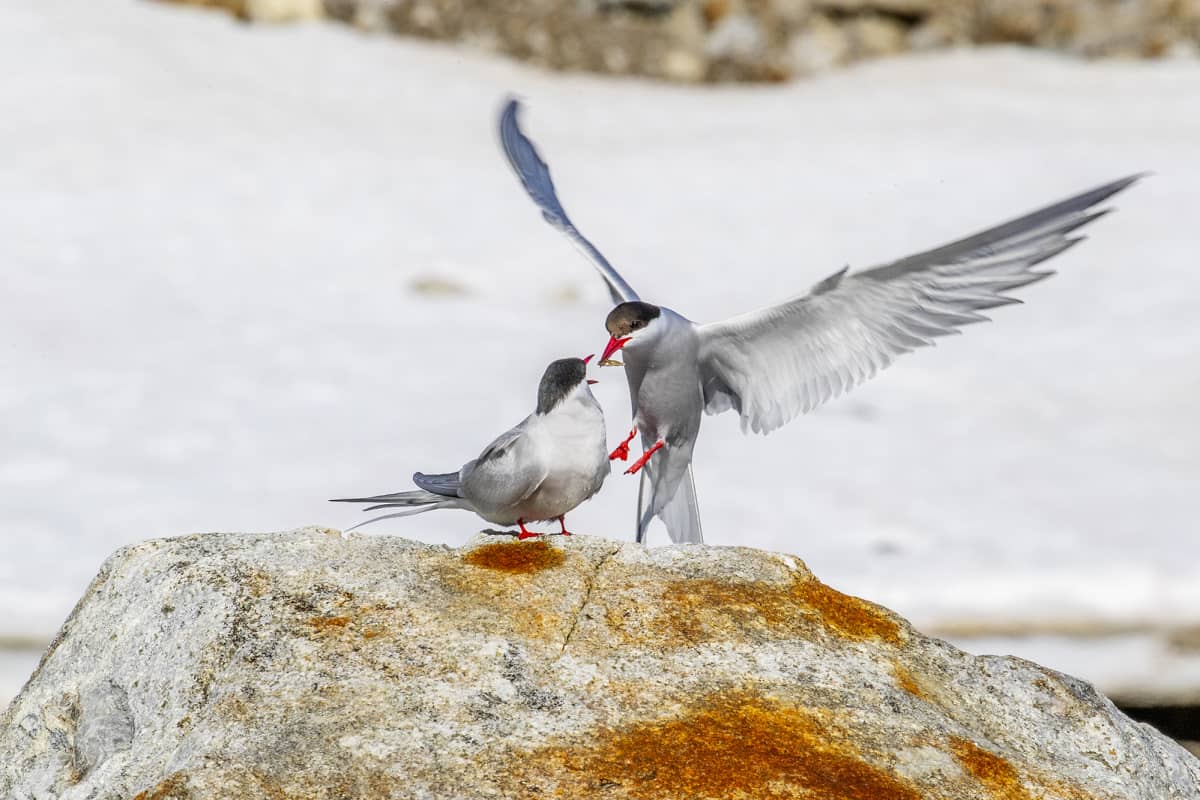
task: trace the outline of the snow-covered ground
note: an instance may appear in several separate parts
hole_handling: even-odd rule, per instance
[[[924,626],[1112,626],[1119,647],[1058,662],[1104,682],[1107,657],[1127,664],[1131,629],[1200,623],[1200,312],[1200,62],[1086,63],[1025,51],[964,52],[884,61],[785,87],[687,88],[543,72],[445,46],[361,35],[344,26],[248,27],[219,15],[143,2],[45,0],[0,5],[0,488],[0,634],[49,638],[107,554],[125,542],[195,531],[276,530],[316,523],[346,528],[360,515],[325,498],[406,488],[411,471],[452,469],[532,408],[537,377],[551,358],[599,350],[607,297],[588,266],[539,218],[507,170],[493,137],[494,114],[507,91],[527,98],[527,126],[541,143],[571,214],[643,294],[706,321],[796,294],[842,265],[867,266],[940,243],[1109,179],[1148,168],[1158,174],[1116,199],[1119,211],[1092,227],[1090,241],[1053,262],[1062,274],[1023,293],[1028,305],[996,310],[996,321],[903,360],[871,384],[766,438],[741,436],[733,416],[706,420],[695,463],[708,539],[797,553],[830,584],[892,606]],[[603,494],[572,516],[575,531],[630,537],[636,481],[615,474]],[[453,512],[385,523],[373,530],[435,541],[463,542],[479,527],[472,516]],[[629,423],[623,375],[608,369],[598,390],[614,443]],[[37,655],[0,669],[0,702]],[[417,279],[447,280],[465,291],[441,296],[412,290]],[[1024,655],[1058,657],[1032,639]]]

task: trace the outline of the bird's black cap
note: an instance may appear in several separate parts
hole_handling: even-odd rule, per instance
[[[660,316],[662,310],[658,306],[640,301],[629,301],[617,305],[608,315],[606,319],[606,328],[613,337],[620,338],[627,336],[633,331],[640,329],[654,319]]]
[[[572,392],[576,386],[586,378],[586,363],[581,358],[563,358],[552,362],[546,369],[539,384],[537,413],[544,414],[549,412]]]

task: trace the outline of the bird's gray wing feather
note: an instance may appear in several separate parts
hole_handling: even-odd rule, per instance
[[[743,428],[766,433],[871,378],[901,354],[932,343],[937,337],[958,332],[961,326],[988,319],[980,311],[1020,301],[1006,293],[1053,274],[1035,267],[1082,240],[1071,233],[1108,212],[1094,207],[1143,177],[1139,175],[1118,180],[961,240],[878,267],[848,275],[845,268],[816,285],[808,294],[769,308],[699,327],[701,374],[707,412],[716,413],[734,408],[740,415]]]
[[[571,222],[557,195],[548,167],[533,143],[521,130],[518,117],[521,106],[518,100],[510,98],[505,105],[499,120],[499,132],[502,147],[510,164],[528,195],[539,207],[545,220],[562,233],[589,259],[605,281],[614,304],[639,299],[637,294],[593,244]]]
[[[455,497],[459,496],[461,488],[460,471],[450,473],[436,474],[413,473],[412,479],[415,484],[422,489],[435,494],[450,497]]]
[[[463,467],[460,494],[481,509],[504,508],[517,503],[532,494],[545,479],[548,473],[545,464],[526,435],[522,424],[504,433],[486,447],[479,457]]]

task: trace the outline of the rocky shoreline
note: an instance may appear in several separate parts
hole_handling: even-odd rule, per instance
[[[246,20],[289,21],[327,16],[365,30],[455,42],[552,69],[650,77],[677,82],[781,81],[807,76],[858,61],[906,52],[979,44],[1019,44],[1091,58],[1196,57],[1200,52],[1200,0],[767,0],[592,0],[588,2],[551,2],[547,0],[516,0],[502,4],[473,0],[171,0],[188,4],[222,7]]]

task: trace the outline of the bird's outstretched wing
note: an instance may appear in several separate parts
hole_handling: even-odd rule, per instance
[[[590,260],[607,284],[614,303],[640,299],[637,294],[590,241],[572,223],[558,198],[549,170],[533,143],[521,130],[518,117],[521,106],[518,100],[510,98],[505,105],[499,118],[499,133],[502,147],[510,164],[530,198],[538,205],[545,220],[562,233]]]
[[[953,243],[850,275],[845,268],[816,285],[808,294],[768,308],[699,327],[702,382],[707,412],[716,413],[733,408],[740,414],[743,428],[765,433],[866,381],[891,363],[896,356],[935,342],[936,337],[959,332],[960,326],[988,319],[979,311],[1018,302],[1006,293],[1053,274],[1034,268],[1083,239],[1070,234],[1108,212],[1093,208],[1143,177],[1138,175],[1115,181]]]
[[[477,458],[463,466],[460,494],[482,510],[511,506],[531,495],[546,478],[548,473],[545,465],[526,434],[522,424],[504,433],[487,446]]]

